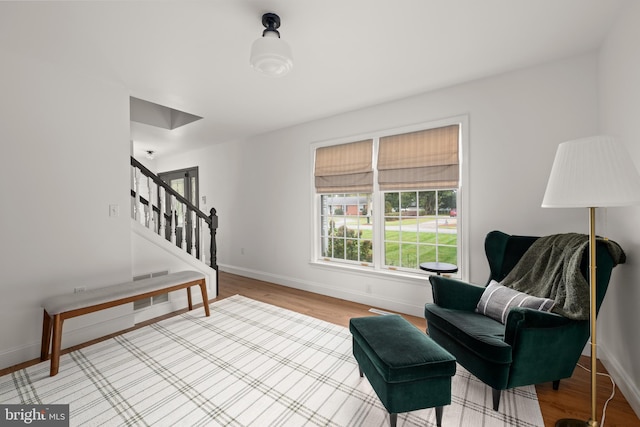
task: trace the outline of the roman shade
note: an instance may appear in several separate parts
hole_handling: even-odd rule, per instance
[[[438,189],[457,188],[459,184],[459,124],[380,138],[378,160],[378,181],[381,190]]]
[[[315,159],[315,184],[317,193],[352,193],[363,192],[368,193],[373,191],[373,173],[372,160],[373,140],[369,140],[317,148]]]

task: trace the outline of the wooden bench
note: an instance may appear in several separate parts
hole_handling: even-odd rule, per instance
[[[193,309],[191,294],[191,286],[200,286],[204,308],[206,316],[210,316],[207,293],[205,275],[195,271],[183,271],[160,276],[93,289],[78,293],[56,296],[48,299],[41,305],[44,309],[41,354],[40,360],[44,361],[49,358],[49,350],[51,346],[51,355],[50,376],[54,376],[58,373],[61,348],[62,330],[64,320],[139,300],[186,288],[187,292],[189,310]]]

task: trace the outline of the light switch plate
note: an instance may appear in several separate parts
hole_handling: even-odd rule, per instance
[[[119,205],[115,204],[111,204],[110,206],[109,204],[109,217],[119,217],[120,213]]]

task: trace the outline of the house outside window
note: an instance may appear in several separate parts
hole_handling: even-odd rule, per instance
[[[316,216],[314,236],[314,256],[317,262],[364,267],[369,269],[417,272],[421,263],[433,261],[446,262],[462,266],[461,221],[463,217],[461,198],[461,145],[462,123],[458,122],[415,130],[383,133],[359,141],[320,145],[313,148]]]
[[[373,225],[370,215],[371,193],[360,193],[350,194],[343,193],[339,194],[321,194],[321,231],[322,257],[326,259],[343,260],[368,265],[373,262]]]

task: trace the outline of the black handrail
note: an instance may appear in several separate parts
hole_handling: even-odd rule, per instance
[[[177,192],[132,156],[131,158],[131,165],[139,169],[141,173],[152,180],[157,186],[165,189],[166,194],[173,196],[181,203],[185,205],[188,212],[195,212],[196,216],[201,219],[209,226],[211,238],[210,253],[210,266],[218,272],[217,257],[216,233],[218,226],[218,219],[215,208],[211,208],[210,215],[206,214]],[[175,220],[170,213],[164,213],[165,218],[171,225]],[[160,208],[151,204],[152,210],[160,216]],[[150,206],[149,201],[140,196],[139,199],[144,205]],[[131,195],[134,199],[136,195],[135,190],[131,188]]]

